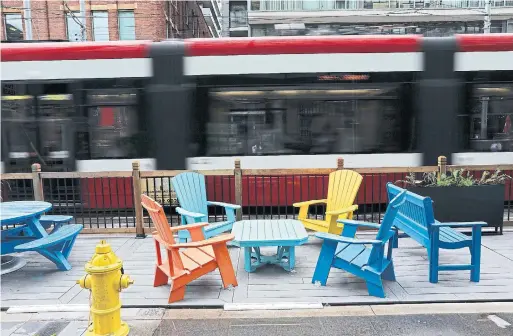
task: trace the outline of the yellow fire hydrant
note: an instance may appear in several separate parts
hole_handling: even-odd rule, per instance
[[[92,294],[91,311],[93,325],[88,327],[86,335],[93,336],[107,335],[112,336],[124,336],[129,334],[129,326],[121,320],[120,309],[121,308],[120,295],[121,290],[129,287],[134,281],[127,275],[123,274],[122,262],[112,251],[110,246],[105,240],[101,240],[99,244],[96,246],[95,253],[91,259],[85,266],[86,275],[76,282],[83,288],[91,290]]]

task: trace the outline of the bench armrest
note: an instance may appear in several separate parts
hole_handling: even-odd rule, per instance
[[[176,210],[180,215],[191,217],[195,219],[205,217],[206,215],[204,214],[192,212],[184,209],[180,207],[177,207]]]
[[[339,223],[343,223],[344,225],[353,226],[361,226],[373,228],[378,229],[380,228],[380,225],[373,223],[372,223],[361,221],[346,219],[341,219],[336,221]]]
[[[234,239],[234,235],[232,234],[223,234],[221,235],[204,240],[200,241],[184,243],[170,244],[170,248],[176,249],[181,248],[196,248],[200,247],[216,245],[221,244],[227,244],[225,243]]]
[[[222,207],[237,210],[235,209],[239,209],[242,207],[239,205],[232,204],[221,202],[207,201],[208,206],[209,205],[220,206]]]
[[[438,222],[431,224],[432,227],[439,227],[437,228],[444,227],[459,228],[470,227],[481,226],[479,227],[485,226],[488,224],[485,222],[481,222],[475,221],[477,222],[448,222],[444,223]]]
[[[321,239],[326,240],[336,241],[336,242],[352,244],[365,244],[380,245],[384,244],[384,242],[376,240],[363,240],[350,238],[337,235],[323,232],[319,232],[321,233],[316,233],[315,236]]]
[[[327,210],[326,215],[340,215],[346,213],[352,212],[358,209],[358,205],[351,205],[351,206],[342,209],[336,210],[328,211]]]
[[[317,200],[305,201],[301,202],[293,203],[293,207],[297,207],[308,206],[316,204],[327,203],[327,199],[320,199],[322,200]]]

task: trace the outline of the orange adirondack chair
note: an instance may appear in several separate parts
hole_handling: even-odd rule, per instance
[[[237,286],[237,281],[226,243],[234,239],[234,234],[224,234],[208,239],[204,239],[203,228],[209,223],[198,223],[187,225],[181,225],[177,227],[170,227],[162,206],[146,195],[142,195],[142,205],[148,212],[157,230],[152,234],[155,241],[157,260],[154,283],[155,287],[167,284],[169,277],[172,281],[170,294],[168,302],[172,303],[183,299],[185,295],[186,285],[196,279],[219,268],[225,289],[230,285]],[[188,230],[193,242],[183,243],[175,243],[173,233],[182,230]],[[167,260],[162,261],[161,252],[161,244],[167,251]]]
[[[353,204],[360,186],[362,182],[363,178],[359,173],[351,170],[339,170],[334,172],[330,173],[329,177],[328,194],[326,199],[320,200],[316,200],[294,203],[293,206],[300,208],[298,216],[298,220],[302,222],[305,228],[320,232],[326,232],[339,235],[342,231],[342,225],[337,225],[337,219],[352,219],[354,211],[358,209],[358,205]],[[315,205],[322,203],[327,203],[325,220],[320,220],[308,218],[309,205]]]

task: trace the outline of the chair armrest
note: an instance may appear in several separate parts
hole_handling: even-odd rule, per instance
[[[179,243],[170,245],[170,248],[176,249],[179,248],[196,248],[200,247],[216,245],[221,244],[227,244],[225,243],[234,239],[234,235],[232,234],[224,234],[204,240],[200,241],[185,243]]]
[[[321,200],[317,200],[305,201],[301,202],[293,203],[293,207],[298,207],[314,205],[314,204],[327,203],[327,199],[323,199]]]
[[[234,210],[239,209],[242,207],[239,205],[232,204],[221,202],[207,201],[207,203],[208,205],[221,206],[225,208],[234,209]]]
[[[381,245],[385,243],[383,241],[375,240],[363,240],[350,238],[337,235],[323,232],[319,232],[314,235],[317,237],[324,240],[329,240],[338,242],[342,243],[357,244],[364,244]]]
[[[170,227],[171,231],[171,232],[175,232],[185,230],[192,230],[196,229],[209,225],[208,223],[195,223],[193,224],[181,225],[174,227]]]
[[[485,226],[488,224],[485,222],[481,222],[475,221],[477,222],[448,222],[446,223],[436,222],[430,225],[433,227],[447,227],[456,228],[471,227],[478,226],[483,227],[481,226]]]
[[[176,210],[180,215],[191,217],[195,219],[197,218],[201,218],[206,216],[205,214],[197,213],[186,210],[180,207],[177,207]]]
[[[349,207],[337,210],[328,211],[327,210],[326,215],[338,215],[346,213],[352,212],[358,209],[358,205],[351,205]]]
[[[373,228],[378,229],[380,228],[380,225],[373,223],[372,223],[361,221],[346,219],[341,219],[336,221],[339,223],[343,223],[344,225],[355,226],[361,226]]]

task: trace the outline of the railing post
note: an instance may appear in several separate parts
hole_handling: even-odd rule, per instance
[[[43,185],[40,173],[41,173],[41,165],[36,163],[31,165],[32,172],[33,188],[34,200],[37,201],[44,201],[43,186]]]
[[[234,173],[235,195],[235,202],[236,204],[241,206],[241,208],[237,210],[236,215],[237,221],[243,220],[242,219],[242,173],[240,159],[236,159],[234,163]]]
[[[133,195],[134,203],[135,214],[136,234],[136,238],[145,238],[146,236],[143,225],[143,216],[141,192],[140,162],[138,161],[133,161],[132,166]]]
[[[444,156],[439,156],[438,159],[438,167],[437,180],[440,180],[442,175],[446,175],[447,171],[447,158]]]
[[[338,157],[340,158],[337,158],[337,170],[343,170],[344,168],[344,159],[342,157]]]

